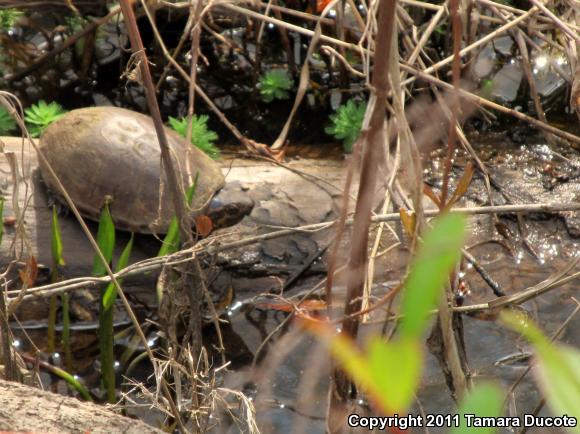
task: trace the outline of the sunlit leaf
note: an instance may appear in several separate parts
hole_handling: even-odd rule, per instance
[[[576,418],[576,420],[580,420],[580,353],[577,349],[561,345],[552,347],[553,354],[547,356],[543,354],[539,357],[539,363],[535,372],[535,376],[541,388],[544,392],[547,398],[547,402],[554,415],[565,415]],[[580,433],[580,425],[570,429],[571,432]],[[553,357],[556,352],[558,357]]]
[[[25,120],[32,137],[39,137],[46,127],[63,116],[67,112],[56,102],[47,103],[42,100],[35,104],[31,105],[30,107],[25,109]]]
[[[547,402],[555,415],[566,415],[580,419],[580,368],[580,352],[576,349],[562,345],[556,345],[550,342],[537,326],[523,314],[511,312],[502,312],[501,319],[507,326],[520,333],[531,343],[536,351],[537,365],[535,372],[539,385],[547,398]],[[580,432],[580,425],[572,428],[572,432]]]
[[[497,428],[489,427],[473,427],[473,422],[470,422],[472,426],[468,426],[469,416],[465,417],[465,415],[474,415],[478,417],[492,417],[496,418],[502,415],[503,395],[502,391],[499,386],[489,383],[483,383],[474,387],[463,399],[459,408],[459,417],[460,426],[455,426],[450,430],[450,434],[471,434],[475,431],[482,434],[492,434],[497,432]]]
[[[410,273],[405,282],[402,303],[402,312],[404,316],[401,323],[400,331],[403,336],[419,338],[425,329],[429,312],[436,307],[442,289],[448,280],[450,272],[459,259],[464,238],[465,220],[464,216],[457,214],[447,214],[436,219],[432,230],[426,233],[417,254],[412,263]]]
[[[422,362],[422,353],[419,340],[395,340],[387,342],[376,336],[368,345],[367,354],[369,364],[368,368],[375,384],[381,403],[381,407],[388,412],[401,412],[406,410],[412,402],[416,390],[420,381]]]
[[[202,116],[192,115],[191,136],[191,142],[214,160],[220,157],[220,151],[214,142],[218,139],[218,135],[207,127],[208,117],[207,115],[200,115]],[[184,138],[187,136],[188,124],[188,118],[181,118],[179,119],[169,116],[169,124],[171,128]]]
[[[328,343],[331,354],[339,363],[344,371],[370,396],[371,400],[387,414],[405,411],[412,401],[421,376],[422,358],[421,344],[419,340],[411,339],[398,340],[387,342],[378,337],[371,339],[365,352],[362,352],[352,340],[335,331],[328,323],[304,318],[303,323],[307,329],[320,339]]]
[[[115,243],[115,230],[109,206],[109,202],[107,200],[101,213],[97,236],[97,241],[99,248],[108,264],[111,263],[113,255]],[[92,273],[96,276],[100,276],[106,274],[106,266],[103,264],[99,255],[95,254]]]

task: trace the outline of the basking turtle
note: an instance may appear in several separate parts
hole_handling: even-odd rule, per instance
[[[113,219],[118,229],[143,233],[165,233],[174,213],[160,159],[160,150],[153,122],[150,117],[125,109],[113,107],[92,107],[70,111],[45,129],[40,139],[40,149],[65,187],[82,215],[97,221],[105,199],[109,195],[112,199],[110,207]],[[186,164],[186,148],[191,147],[189,164],[193,178],[198,173],[198,181],[191,208],[194,216],[205,214],[212,218],[213,228],[234,225],[252,210],[253,204],[251,198],[241,197],[234,202],[220,200],[220,191],[225,183],[220,167],[200,150],[190,145],[174,131],[166,128],[166,135],[172,151],[174,164],[185,189],[189,187]],[[43,161],[40,158],[40,171],[46,185],[61,200],[58,187]],[[159,211],[159,180],[164,179],[163,200]]]

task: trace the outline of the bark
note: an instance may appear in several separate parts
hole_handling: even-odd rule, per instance
[[[140,421],[121,416],[109,411],[98,405],[87,402],[82,402],[74,398],[62,396],[17,383],[0,380],[0,431],[56,433],[123,433],[146,434],[160,433],[164,432]]]

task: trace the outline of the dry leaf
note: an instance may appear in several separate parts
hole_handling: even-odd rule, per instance
[[[423,188],[423,193],[430,198],[433,203],[440,209],[441,209],[441,202],[439,198],[431,188],[431,187],[424,183]]]
[[[207,216],[206,215],[203,215],[196,217],[195,222],[196,231],[200,236],[205,237],[209,235],[213,229],[213,223],[211,219]]]
[[[285,152],[284,147],[277,149],[273,149],[262,143],[259,143],[253,140],[244,137],[241,141],[248,150],[266,158],[270,158],[278,162],[282,162],[284,158]]]
[[[29,288],[33,287],[38,277],[38,266],[36,258],[34,256],[30,256],[26,262],[24,269],[19,270],[19,275],[21,280],[25,286]]]
[[[451,198],[446,206],[448,208],[452,207],[467,191],[472,180],[474,172],[473,164],[470,161],[466,166],[463,174]]]
[[[327,309],[327,305],[324,300],[312,299],[308,299],[299,304],[298,307],[299,309],[304,311],[311,312],[319,311]],[[256,304],[257,308],[267,309],[285,312],[292,312],[295,310],[295,306],[292,304],[283,302],[275,303],[262,303]]]
[[[405,230],[410,237],[414,236],[416,224],[416,216],[414,212],[409,212],[403,208],[400,208],[399,212],[402,224]]]

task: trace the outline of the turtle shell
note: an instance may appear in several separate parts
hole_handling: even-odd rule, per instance
[[[106,197],[110,196],[112,200],[110,207],[115,226],[120,229],[144,233],[165,233],[174,214],[174,210],[161,161],[159,145],[153,122],[150,117],[126,109],[113,107],[92,107],[70,111],[46,128],[40,139],[40,150],[68,192],[81,214],[92,220],[98,220]],[[190,145],[174,131],[164,128],[171,149],[174,165],[186,191],[190,184],[186,162],[188,158],[192,177],[198,176],[198,182],[192,205],[195,214],[203,213],[215,193],[224,186],[224,179],[220,167],[199,149]],[[41,174],[48,188],[61,200],[60,190],[41,157],[39,161]],[[160,202],[160,180],[163,181],[162,197]],[[191,152],[187,158],[186,150],[189,146]]]

